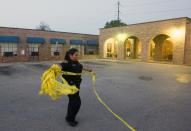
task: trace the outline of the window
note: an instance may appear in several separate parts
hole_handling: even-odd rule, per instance
[[[85,48],[85,50],[84,54],[89,55],[93,55],[98,54],[98,48],[99,47],[95,46],[86,45]]]
[[[8,56],[6,57],[13,56],[17,56],[17,43],[0,43],[1,49],[1,56]]]
[[[29,44],[29,55],[32,56],[38,56],[39,54],[39,45],[41,44]]]
[[[61,49],[62,51],[62,45],[60,44],[51,44],[51,56],[59,56],[60,54]]]

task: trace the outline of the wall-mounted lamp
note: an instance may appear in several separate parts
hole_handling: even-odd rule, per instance
[[[185,33],[185,29],[183,28],[175,28],[171,30],[171,36],[172,36],[174,40],[180,39],[180,38],[184,37]]]
[[[123,41],[123,43],[126,39],[127,38],[127,34],[125,33],[121,33],[116,36],[116,37],[118,41]]]

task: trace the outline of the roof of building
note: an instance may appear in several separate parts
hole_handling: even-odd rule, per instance
[[[97,36],[99,35],[92,34],[78,33],[67,32],[57,31],[45,31],[37,29],[21,28],[11,27],[1,27],[0,25],[0,28],[5,28],[14,29],[27,30],[39,31],[44,32],[51,32],[55,33],[53,32],[58,33],[66,33],[73,34],[86,35],[90,35]]]
[[[145,24],[159,22],[166,21],[180,19],[186,19],[191,22],[191,18],[187,17],[180,17],[176,18],[173,18],[160,20],[152,21],[144,22],[132,24],[129,24],[125,26],[119,26],[121,27],[125,27],[135,25]],[[102,29],[111,29],[109,28],[99,28]],[[118,27],[111,27],[114,28],[120,28]]]

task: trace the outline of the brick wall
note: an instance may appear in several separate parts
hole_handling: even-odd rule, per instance
[[[19,56],[15,58],[6,58],[8,57],[2,59],[0,55],[0,62],[7,62],[22,61],[26,61],[26,58],[24,57],[20,57],[20,54],[21,50],[25,50],[28,60],[29,61],[31,60],[29,56],[28,49],[27,37],[41,37],[45,38],[46,41],[47,42],[41,45],[40,44],[39,53],[39,61],[50,60],[56,60],[54,59],[63,60],[64,58],[65,53],[70,47],[70,41],[71,39],[90,40],[98,40],[98,36],[96,35],[83,34],[73,33],[60,32],[48,31],[43,31],[27,29],[9,28],[4,27],[0,27],[0,35],[20,36],[20,42],[18,46],[18,54]],[[63,45],[62,50],[60,53],[61,54],[60,57],[53,57],[52,58],[50,48],[51,50],[51,44],[49,43],[49,39],[52,38],[64,38],[66,41],[66,45]],[[83,53],[81,57],[82,59],[83,57]],[[82,48],[83,50],[83,47]]]
[[[28,62],[29,61],[29,57],[27,56],[14,56],[12,57],[1,57],[1,61],[2,63],[15,62]]]

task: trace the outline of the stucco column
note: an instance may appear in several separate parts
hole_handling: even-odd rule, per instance
[[[99,41],[99,45],[98,50],[99,48],[99,54],[100,58],[104,58],[104,41],[101,37],[101,36],[100,34]]]
[[[185,61],[184,59],[185,63],[185,64],[190,65],[191,65],[191,37],[190,40],[186,42],[185,53],[186,53],[185,56]]]
[[[124,41],[119,41],[118,44],[117,57],[118,60],[124,60],[125,56],[125,52],[124,49],[125,51],[124,46]]]
[[[189,25],[187,25],[186,30],[186,34],[185,49],[185,54],[184,63],[188,65],[191,65],[191,24]]]
[[[173,63],[176,64],[184,64],[184,49],[185,45],[184,41],[177,41],[179,40],[173,42],[174,45],[173,46]]]
[[[148,47],[150,47],[149,43],[150,45],[149,41],[150,42],[149,38],[145,38],[141,40],[142,44],[142,46],[141,57],[143,61],[149,61],[150,57],[150,53],[148,52],[150,52],[150,48]]]

